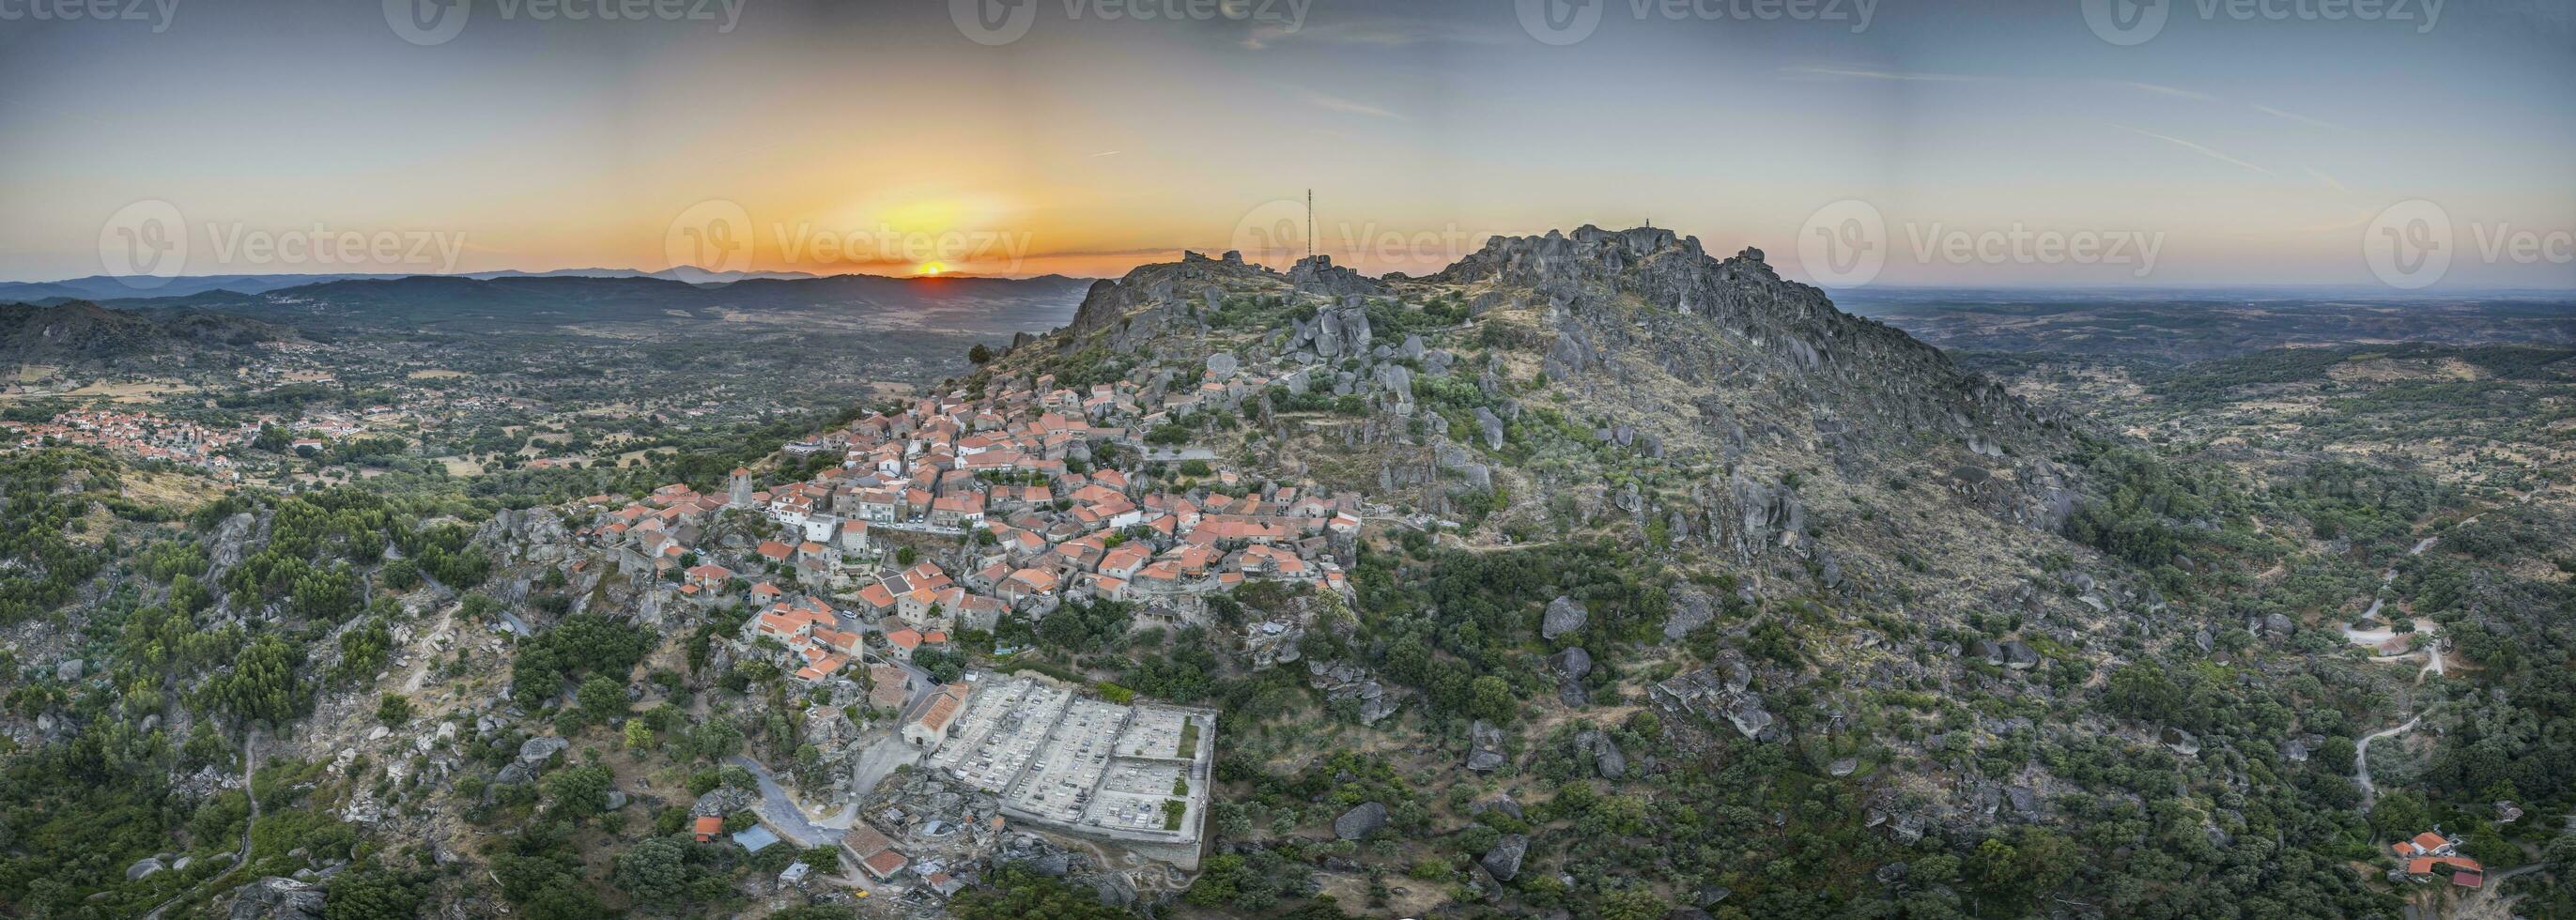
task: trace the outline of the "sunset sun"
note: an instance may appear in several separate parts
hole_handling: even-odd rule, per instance
[[[948,271],[948,267],[942,262],[933,261],[920,264],[916,269],[916,274],[923,276],[935,276],[940,275]]]

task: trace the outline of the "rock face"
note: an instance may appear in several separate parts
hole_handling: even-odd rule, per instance
[[[522,744],[516,757],[496,777],[496,781],[506,784],[530,781],[536,778],[555,755],[569,747],[569,741],[560,737],[543,736],[526,739]]]
[[[2072,509],[2066,472],[2046,457],[2065,440],[2067,421],[2061,413],[2039,411],[1992,380],[1962,372],[1937,350],[1886,324],[1842,312],[1819,289],[1780,278],[1757,249],[1716,258],[1696,240],[1656,228],[1609,230],[1588,226],[1541,236],[1493,237],[1482,248],[1424,282],[1481,288],[1483,297],[1542,305],[1531,338],[1550,383],[1582,407],[1619,420],[1600,428],[1600,440],[1650,456],[1676,449],[1733,459],[1754,452],[1812,454],[1842,470],[1846,480],[1878,474],[1873,458],[1927,438],[1948,442],[1992,475],[1958,488],[1978,508],[2029,529],[2054,529]],[[1796,489],[1756,463],[1741,469],[1742,483],[1722,494],[1700,494],[1670,533],[1731,548],[1744,558],[1787,546],[1810,559]],[[1855,567],[1845,560],[1819,566],[1829,587],[1846,588]]]
[[[1508,882],[1514,879],[1519,872],[1530,842],[1529,838],[1522,834],[1508,834],[1501,837],[1493,848],[1479,858],[1479,865],[1498,880]]]
[[[1718,667],[1686,673],[1652,686],[1650,692],[1655,705],[1669,713],[1689,715],[1730,724],[1745,738],[1758,741],[1775,741],[1786,737],[1786,733],[1767,710],[1761,697],[1748,689],[1750,682],[1735,675],[1750,675],[1740,662],[1721,662]]]
[[[1707,596],[1695,590],[1683,590],[1674,594],[1672,601],[1672,611],[1667,618],[1663,632],[1668,640],[1684,639],[1689,633],[1712,621],[1716,613],[1716,603]]]
[[[1222,292],[1231,284],[1262,278],[1278,279],[1278,273],[1257,264],[1233,260],[1210,259],[1192,252],[1180,262],[1140,266],[1119,279],[1094,282],[1057,344],[1068,351],[1099,341],[1119,352],[1133,351],[1150,340],[1159,328],[1170,323],[1190,323],[1186,315],[1193,305],[1206,305],[1205,293],[1212,289]]]
[[[1505,426],[1502,419],[1486,407],[1480,406],[1475,409],[1475,415],[1482,438],[1488,449],[1500,450],[1505,442]]]
[[[2192,733],[2175,727],[2167,727],[2162,730],[2159,740],[2176,753],[2187,755],[2196,755],[2201,749],[2201,741]]]
[[[166,866],[161,859],[154,857],[147,857],[133,864],[126,870],[125,874],[127,881],[133,881],[141,879],[165,870]]]
[[[1508,757],[1503,751],[1506,738],[1503,730],[1478,719],[1470,727],[1470,751],[1465,762],[1465,768],[1477,772],[1490,772],[1508,764]]]
[[[319,886],[291,878],[267,877],[243,888],[235,901],[229,914],[230,920],[323,920],[325,895]]]
[[[1589,612],[1579,603],[1566,596],[1561,595],[1549,604],[1545,612],[1541,629],[1543,638],[1553,640],[1568,633],[1579,631],[1588,624]]]
[[[1383,827],[1388,820],[1388,810],[1382,802],[1370,801],[1353,807],[1334,820],[1333,827],[1337,838],[1343,840],[1361,840]]]
[[[1593,660],[1585,649],[1579,646],[1572,646],[1549,657],[1549,665],[1556,673],[1559,681],[1558,694],[1560,701],[1573,708],[1588,705],[1590,696],[1582,681],[1593,669]]]
[[[1348,661],[1309,661],[1310,685],[1324,692],[1329,702],[1351,705],[1364,723],[1373,724],[1394,713],[1400,703],[1365,669]]]
[[[1318,254],[1300,260],[1287,272],[1287,278],[1299,291],[1325,294],[1336,297],[1359,295],[1378,295],[1386,293],[1384,285],[1348,267],[1334,265],[1329,255]]]
[[[1331,361],[1350,356],[1363,356],[1369,353],[1373,337],[1364,302],[1358,296],[1351,296],[1336,304],[1320,309],[1312,321],[1298,321],[1283,343],[1285,351],[1309,353],[1315,359]]]
[[[723,816],[752,807],[758,800],[758,796],[754,791],[726,786],[721,786],[705,793],[693,802],[690,812],[692,816]]]
[[[1596,770],[1603,778],[1615,780],[1624,777],[1628,765],[1624,753],[1606,733],[1596,729],[1587,729],[1576,734],[1576,746],[1592,756]]]

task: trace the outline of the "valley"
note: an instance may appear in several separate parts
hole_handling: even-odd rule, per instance
[[[749,279],[707,289],[656,279],[361,279],[167,299],[262,332],[193,349],[27,351],[7,379],[6,542],[9,778],[0,900],[38,913],[187,916],[1227,916],[2332,916],[2560,911],[2576,742],[2565,720],[2576,371],[2561,307],[2277,305],[2242,314],[2191,301],[2067,302],[2005,323],[1975,294],[1854,315],[1746,248],[1722,257],[1667,229],[1581,229],[1493,241],[1436,274],[1372,277],[1315,257],[1281,272],[1226,253],[1142,266],[1116,281],[991,282],[879,316],[880,282]],[[30,323],[169,323],[174,303],[128,301],[21,308]],[[96,841],[53,815],[143,801]]]

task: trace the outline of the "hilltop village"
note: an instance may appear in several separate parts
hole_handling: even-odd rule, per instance
[[[1306,586],[1348,598],[1343,563],[1366,515],[1391,516],[1353,496],[1246,478],[1167,431],[1172,419],[1198,411],[1225,411],[1281,382],[1303,391],[1302,371],[1261,375],[1221,355],[1195,381],[1123,380],[1072,389],[1048,374],[912,402],[786,446],[783,460],[821,468],[802,480],[772,481],[736,468],[720,494],[672,484],[624,504],[604,494],[580,502],[589,523],[573,532],[625,572],[651,571],[666,604],[748,613],[728,649],[740,661],[768,661],[814,693],[873,715],[845,745],[854,773],[815,799],[762,808],[762,819],[801,844],[836,835],[861,890],[940,896],[964,883],[945,869],[970,864],[972,843],[1000,844],[1008,821],[1110,843],[1185,871],[1198,868],[1218,716],[1213,710],[1132,703],[1123,691],[1032,673],[963,672],[960,637],[975,636],[1006,658],[1031,625],[1070,607],[1122,604],[1137,627],[1206,625],[1209,596],[1258,579]],[[969,820],[886,821],[884,808],[853,808],[899,767],[927,769],[941,784],[992,800]],[[1245,630],[1245,644],[1288,662],[1303,623],[1259,622]]]

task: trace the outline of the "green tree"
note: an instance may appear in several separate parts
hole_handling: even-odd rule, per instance
[[[595,674],[586,679],[577,690],[578,704],[587,720],[599,724],[609,724],[627,712],[628,706],[624,685],[604,674]]]
[[[2432,820],[2422,798],[2409,790],[2391,790],[2380,794],[2369,813],[2368,820],[2375,837],[2382,839],[2396,839],[2410,837],[2429,828]]]
[[[685,845],[669,837],[653,837],[642,840],[615,856],[610,879],[612,884],[640,904],[662,905],[677,902],[687,892],[689,877]]]
[[[600,813],[605,807],[607,793],[614,779],[612,771],[604,765],[586,764],[561,768],[546,778],[545,787],[550,803],[550,814],[560,818],[578,819]]]
[[[429,877],[424,873],[406,873],[371,868],[342,872],[327,883],[323,915],[326,920],[407,920],[418,915],[421,902],[429,887]]]
[[[1133,920],[1130,914],[1100,902],[1091,892],[1035,872],[1015,863],[995,871],[987,880],[991,887],[963,891],[950,905],[950,914],[960,920],[1027,920],[1032,917],[1053,920]]]
[[[1469,711],[1474,717],[1499,724],[1511,721],[1517,712],[1517,701],[1508,683],[1498,676],[1488,674],[1475,678],[1470,685]]]
[[[1671,905],[1647,889],[1640,887],[1630,887],[1611,892],[1602,898],[1600,916],[1606,920],[1660,920],[1671,910]]]

